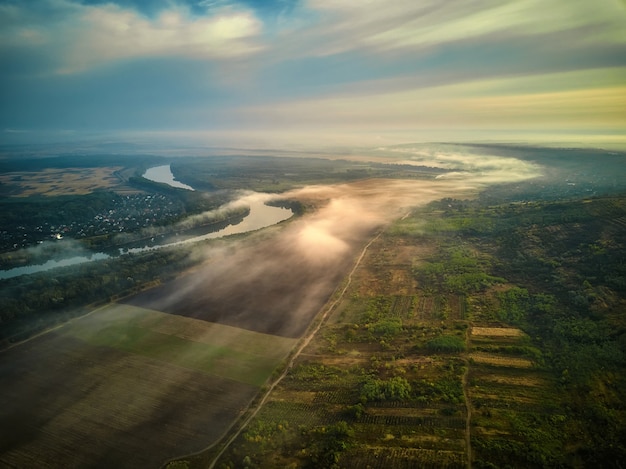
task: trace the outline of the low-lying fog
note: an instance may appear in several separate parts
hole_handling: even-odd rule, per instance
[[[0,372],[12,384],[0,390],[0,402],[8,403],[0,414],[12,430],[4,437],[2,461],[54,461],[58,467],[75,465],[78,460],[91,467],[138,467],[137,460],[159,463],[181,451],[197,451],[214,441],[248,404],[258,388],[221,377],[219,368],[207,373],[174,365],[197,349],[184,343],[216,344],[211,327],[199,327],[195,321],[179,321],[195,324],[189,332],[169,315],[171,326],[153,332],[163,343],[149,343],[148,351],[118,348],[117,342],[133,344],[137,333],[136,314],[160,314],[153,311],[125,309],[121,306],[126,322],[114,327],[114,336],[107,336],[108,322],[124,321],[106,308],[32,340],[27,347],[15,347],[5,352]],[[378,231],[418,206],[443,197],[469,198],[487,183],[510,181],[539,174],[536,167],[516,160],[491,158],[488,164],[474,164],[475,156],[463,165],[463,155],[432,155],[457,174],[433,180],[387,180],[373,179],[344,184],[309,186],[278,195],[243,194],[239,203],[250,203],[252,199],[293,198],[318,208],[302,216],[251,236],[197,245],[196,255],[207,262],[169,283],[127,299],[129,303],[156,310],[288,337],[300,337],[356,261],[359,253]],[[104,348],[62,334],[73,326],[84,330],[79,337],[103,337]],[[426,156],[408,152],[400,157],[416,164],[428,164]],[[245,341],[236,345],[245,356],[258,357]],[[216,354],[231,341],[242,334],[217,340]],[[265,336],[270,342],[285,340]]]
[[[407,156],[413,164],[442,166],[455,171],[435,180],[407,180],[373,179],[344,184],[309,186],[278,195],[246,195],[242,198],[261,197],[265,201],[275,198],[297,199],[320,208],[278,229],[263,240],[232,242],[221,248],[209,248],[198,253],[209,260],[201,268],[172,282],[129,299],[129,303],[163,311],[289,337],[300,336],[353,263],[357,254],[377,230],[409,212],[411,208],[445,197],[470,198],[480,187],[493,182],[517,181],[539,175],[538,168],[528,163],[510,158],[489,157],[479,164],[476,156],[406,149]]]

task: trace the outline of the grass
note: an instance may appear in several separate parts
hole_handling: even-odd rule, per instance
[[[93,345],[110,347],[127,352],[144,356],[175,365],[200,371],[252,385],[261,386],[295,344],[295,340],[268,335],[179,316],[175,316],[131,306],[114,304],[92,315],[84,321],[76,321],[64,333]]]
[[[93,467],[158,467],[174,455],[196,452],[216,440],[241,413],[294,345],[296,339],[288,339],[126,305],[110,304],[18,347],[3,352],[0,374],[13,385],[0,388],[0,402],[12,402],[0,410],[0,421],[6,424],[0,431],[0,466],[27,467],[49,461],[48,467],[88,466]]]
[[[549,294],[527,292],[525,283],[507,279],[517,272],[499,259],[498,242],[485,238],[458,238],[454,233],[467,227],[452,220],[431,223],[429,235],[419,230],[429,226],[424,214],[403,220],[378,240],[354,274],[352,284],[337,308],[250,424],[255,428],[266,428],[272,422],[284,422],[285,431],[265,435],[263,441],[237,439],[218,462],[217,467],[237,467],[246,454],[251,467],[304,467],[316,456],[305,448],[320,446],[316,437],[323,427],[345,421],[355,436],[341,452],[335,454],[338,467],[467,467],[469,456],[474,467],[557,467],[566,461],[579,463],[575,450],[578,427],[568,430],[570,422],[581,424],[585,418],[575,414],[564,400],[562,378],[555,374],[543,343],[519,319],[515,301],[521,304],[520,310],[547,311],[552,305]],[[453,284],[445,281],[460,272],[470,271],[480,279],[496,279],[470,288],[464,283]],[[587,336],[578,334],[579,323],[566,324],[584,340],[598,339],[587,326]],[[203,467],[210,458],[193,460],[192,467]],[[440,269],[424,270],[430,264]]]

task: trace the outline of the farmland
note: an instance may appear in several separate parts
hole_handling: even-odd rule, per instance
[[[128,306],[111,305],[30,341],[27,345],[4,351],[1,372],[3,382],[12,384],[1,391],[3,433],[0,461],[2,465],[21,467],[44,464],[48,467],[157,467],[173,455],[199,450],[225,430],[258,391],[259,387],[293,346],[293,340],[285,339]]]
[[[624,455],[623,383],[624,353],[619,351],[626,329],[623,316],[624,293],[616,279],[625,248],[619,240],[626,238],[619,221],[624,215],[623,196],[562,202],[557,212],[553,203],[539,202],[507,208],[517,213],[503,223],[497,206],[484,206],[484,202],[434,203],[389,227],[369,248],[342,297],[320,329],[239,436],[228,447],[217,446],[202,455],[178,461],[184,467],[203,467],[215,459],[215,467],[449,467],[536,467],[585,466],[618,467]],[[521,236],[520,252],[533,252],[533,257],[522,258],[514,251],[503,254],[507,238]],[[493,224],[458,223],[473,216],[501,224],[494,235]],[[585,284],[587,302],[585,306],[574,292]],[[592,268],[595,264],[593,284],[583,276]],[[553,269],[543,270],[534,264],[539,260]],[[563,219],[564,214],[576,212],[576,220]],[[520,262],[533,263],[535,267],[520,268]],[[542,224],[525,225],[539,216]],[[611,326],[613,334],[599,333]],[[450,228],[441,232],[442,221]],[[573,253],[571,246],[583,246]]]
[[[131,291],[146,290],[76,319],[2,352],[2,378],[13,385],[0,391],[0,402],[4,403],[1,463],[22,466],[37,462],[52,467],[84,466],[115,467],[156,466],[177,455],[198,451],[217,440],[240,415],[284,359],[347,271],[355,250],[380,222],[378,218],[343,217],[344,225],[328,225],[328,217],[336,218],[344,214],[344,205],[328,204],[327,195],[321,193],[319,200],[309,194],[307,204],[317,208],[300,220],[253,235],[176,251],[155,252],[59,271],[53,280],[45,275],[36,276],[37,289],[23,287],[32,284],[33,278],[13,279],[2,284],[36,300],[52,287],[59,317],[73,317],[72,311],[64,312],[70,298],[123,293],[113,285],[123,285]],[[166,272],[192,266],[192,270],[173,278]],[[18,322],[25,311],[18,301],[12,300]],[[48,318],[33,307],[32,314]],[[366,186],[349,190],[367,190]]]
[[[257,233],[56,270],[54,278],[41,274],[3,281],[3,331],[7,345],[38,330],[74,318],[44,334],[1,352],[0,375],[9,385],[0,390],[2,429],[0,464],[22,466],[155,467],[172,460],[170,468],[231,467],[500,467],[507,464],[519,467],[574,466],[613,467],[624,458],[624,281],[625,198],[606,175],[572,187],[559,172],[541,180],[487,187],[471,178],[460,188],[458,181],[418,170],[407,179],[356,179],[345,161],[338,165],[330,186],[296,186],[314,180],[319,170],[277,174],[277,184],[266,174],[254,180],[254,162],[241,173],[221,168],[225,160],[216,160],[222,183],[277,190],[292,188],[281,197],[300,206],[300,217]],[[212,175],[211,164],[196,162],[196,177]],[[391,178],[400,177],[404,167],[380,168]]]
[[[99,167],[97,168],[70,168],[56,169],[50,168],[35,172],[19,172],[7,173],[0,175],[0,183],[4,184],[15,196],[24,197],[35,195],[43,195],[51,197],[60,195],[79,194],[87,194],[100,189],[108,189],[115,188],[120,185],[120,181],[115,175],[122,167]]]

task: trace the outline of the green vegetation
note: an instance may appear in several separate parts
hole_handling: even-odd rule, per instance
[[[442,169],[407,165],[389,165],[378,163],[359,163],[343,160],[334,160],[318,158],[271,157],[261,156],[250,157],[244,156],[217,156],[209,158],[180,158],[172,166],[172,171],[178,179],[186,182],[196,188],[209,191],[247,189],[262,192],[280,192],[310,184],[333,183],[351,181],[374,177],[394,178],[392,177],[430,179],[446,171]]]
[[[51,327],[72,317],[85,314],[91,305],[108,302],[117,297],[127,295],[140,290],[151,284],[176,276],[183,270],[197,264],[198,260],[192,258],[190,249],[180,249],[173,250],[164,249],[77,265],[70,269],[55,269],[52,279],[49,272],[0,280],[0,343],[5,344],[20,341],[45,328]]]
[[[397,376],[386,380],[384,380],[373,378],[368,378],[363,385],[361,391],[361,401],[364,403],[368,401],[398,401],[408,399],[411,395],[411,387],[409,382],[404,378]]]
[[[498,206],[485,206],[483,202],[466,203],[463,210],[446,209],[445,216],[449,223],[458,227],[457,231],[437,235],[445,262],[442,268],[417,270],[417,277],[435,284],[441,272],[454,270],[454,257],[446,253],[461,241],[494,261],[482,264],[485,275],[498,277],[501,288],[459,289],[470,294],[471,320],[475,323],[487,321],[519,326],[534,338],[533,343],[523,344],[502,339],[500,343],[478,340],[474,350],[499,356],[502,364],[507,356],[527,357],[537,366],[546,367],[555,384],[542,398],[563,404],[564,414],[557,417],[549,404],[531,419],[522,407],[503,416],[510,424],[499,429],[507,433],[506,437],[476,437],[474,446],[479,464],[489,461],[497,466],[516,460],[523,467],[539,467],[565,465],[577,460],[592,466],[612,467],[626,455],[626,448],[623,444],[626,428],[623,423],[624,381],[618,377],[626,366],[626,323],[619,311],[624,300],[624,291],[618,279],[624,275],[623,259],[626,252],[624,227],[615,221],[626,215],[626,197],[603,198],[509,205],[504,219]],[[498,424],[490,410],[491,419],[476,422],[487,428]],[[484,366],[478,361],[474,368],[480,369],[496,361],[487,356]],[[462,223],[469,215],[482,221],[476,224]],[[498,389],[491,381],[491,394]],[[439,281],[445,287],[451,284]],[[512,391],[501,390],[506,395]]]
[[[204,372],[243,383],[259,386],[264,384],[278,364],[288,353],[294,345],[295,340],[205,322],[183,317],[174,317],[167,314],[124,305],[115,304],[97,312],[97,330],[91,318],[71,324],[64,329],[64,334],[81,340],[93,346],[102,346],[152,358],[162,362]]]
[[[426,347],[429,350],[435,352],[454,353],[458,353],[464,351],[466,347],[465,340],[464,338],[454,335],[442,335],[444,336],[437,337],[427,342]]]
[[[369,294],[363,294],[357,281],[351,288],[337,311],[305,351],[306,361],[301,359],[277,388],[254,421],[281,422],[286,432],[268,436],[261,451],[239,438],[220,460],[221,467],[238,467],[234,460],[246,453],[257,466],[304,467],[317,461],[319,444],[319,428],[343,421],[354,433],[345,447],[337,437],[338,448],[323,464],[345,467],[384,461],[385,467],[466,467],[468,444],[472,451],[472,467],[616,467],[626,458],[625,389],[626,324],[622,312],[626,292],[623,287],[626,224],[614,221],[626,216],[626,196],[499,205],[488,194],[476,201],[436,203],[398,222],[371,249],[394,250],[394,246],[416,244],[416,257],[407,259],[403,267],[417,286],[401,285],[409,292],[405,296],[382,294],[386,271],[376,257],[360,266],[360,278],[368,278]],[[191,460],[191,467],[201,467],[211,453]]]
[[[608,157],[609,164],[595,171],[587,152],[543,149],[536,158],[549,165],[548,176],[525,183],[494,186],[474,200],[445,199],[418,210],[398,222],[372,244],[339,304],[276,386],[250,422],[217,461],[216,467],[449,467],[619,467],[626,458],[626,320],[623,313],[626,302],[626,196],[616,190],[624,188],[623,156]],[[176,325],[164,322],[167,315],[120,306],[107,308],[107,317],[120,313],[119,322],[99,323],[97,328],[86,327],[89,321],[102,319],[96,313],[64,328],[63,347],[87,346],[93,362],[102,351],[132,361],[126,380],[148,369],[153,384],[165,379],[155,361],[172,373],[191,373],[185,384],[195,394],[195,380],[215,379],[223,396],[226,384],[246,386],[247,399],[229,405],[230,415],[241,415],[242,407],[269,375],[294,343],[288,339],[275,342],[263,334],[237,333],[225,326],[211,331],[192,319],[176,317]],[[72,270],[3,281],[0,299],[3,339],[5,344],[86,311],[79,308],[87,302],[105,302],[171,278],[196,262],[187,250],[155,252],[82,266]],[[316,160],[306,167],[303,159],[227,158],[179,160],[173,168],[179,179],[210,190],[244,188],[278,192],[311,182],[335,182],[367,177],[431,177],[435,174],[419,168],[407,174],[408,168]],[[223,447],[219,446],[168,464],[171,469],[208,467]],[[78,371],[63,389],[75,396],[88,388]],[[529,159],[520,149],[500,147],[504,153]],[[205,408],[213,395],[196,404],[186,393],[184,402]],[[110,380],[110,367],[100,364],[94,369]],[[145,190],[167,190],[137,179]],[[64,356],[76,361],[77,352],[64,348]],[[95,203],[111,195],[104,192],[93,195]]]

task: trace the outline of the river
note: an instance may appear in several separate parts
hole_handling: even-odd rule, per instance
[[[260,194],[248,193],[240,198],[241,204],[249,207],[249,213],[240,222],[228,224],[215,231],[215,225],[206,225],[204,233],[198,235],[198,228],[194,229],[194,236],[186,236],[183,232],[176,241],[171,242],[171,237],[164,238],[164,242],[160,242],[159,238],[154,238],[149,241],[142,241],[131,247],[120,248],[114,251],[106,252],[95,252],[82,255],[74,255],[63,258],[49,260],[44,263],[27,265],[0,271],[0,279],[4,279],[46,271],[59,267],[69,266],[134,253],[191,243],[254,231],[276,224],[293,216],[293,212],[289,209],[266,205],[261,199]],[[189,190],[195,190],[191,187],[174,180],[169,165],[149,169],[143,176],[148,179],[158,182]],[[150,178],[145,176],[150,172]]]
[[[174,187],[194,191],[195,189],[190,186],[175,180],[173,173],[171,171],[171,165],[162,165],[160,166],[150,168],[143,174],[143,178],[156,182],[168,184],[172,187]]]

